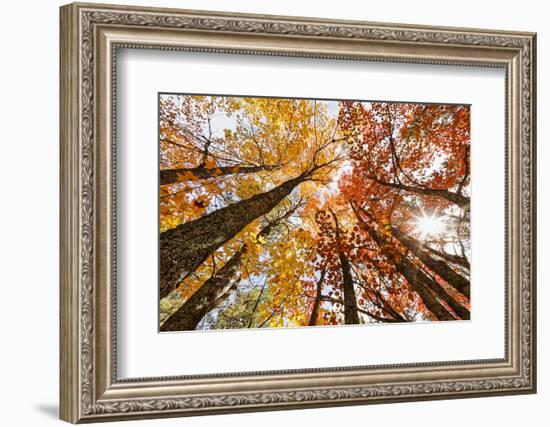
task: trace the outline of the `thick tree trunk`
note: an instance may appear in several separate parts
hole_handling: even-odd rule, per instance
[[[343,277],[344,316],[345,324],[358,324],[360,323],[359,319],[357,302],[355,292],[349,261],[347,259],[340,251],[339,256]]]
[[[374,177],[369,178],[379,184],[388,187],[394,188],[413,193],[430,196],[441,197],[457,205],[466,211],[470,211],[470,198],[458,193],[443,189],[435,189],[412,186],[400,183],[387,182]]]
[[[245,244],[230,258],[222,268],[209,279],[174,313],[164,323],[161,327],[162,331],[175,330],[182,330],[195,329],[196,326],[208,312],[221,304],[236,288],[236,283],[232,286],[228,288],[228,286],[233,277],[240,267],[242,260],[242,256],[248,249],[248,245]],[[257,234],[256,239],[262,237],[266,238],[282,220],[287,219],[300,205],[296,205],[274,220],[270,222]],[[226,289],[221,295],[219,293]]]
[[[237,174],[247,174],[254,173],[266,170],[271,170],[275,167],[269,166],[233,166],[211,167],[199,166],[192,168],[181,168],[160,170],[160,185],[171,184],[182,181],[186,181],[186,179],[181,177],[181,175],[192,173],[196,179],[209,179],[219,176]]]
[[[242,256],[246,251],[246,244],[232,256],[220,270],[209,279],[173,314],[161,325],[161,331],[171,331],[194,330],[203,317],[217,305],[220,297],[222,297],[222,291],[226,288],[233,278],[241,263]]]
[[[446,262],[438,260],[431,256],[429,252],[423,248],[417,241],[403,233],[395,227],[392,227],[392,234],[420,260],[430,269],[446,281],[451,286],[466,297],[470,298],[470,281],[454,271],[453,269],[448,266]]]
[[[470,312],[464,307],[457,302],[436,282],[423,271],[412,263],[405,255],[395,262],[396,270],[403,275],[410,285],[420,297],[425,305],[434,315],[439,320],[454,320],[453,316],[437,298],[438,297],[443,301],[455,312],[457,316],[464,320],[470,319]],[[361,217],[358,212],[354,209],[355,214],[362,228],[366,230],[379,247],[383,247],[386,239]]]
[[[309,174],[305,173],[280,185],[267,192],[256,195],[249,198],[213,212],[196,220],[184,223],[160,234],[160,299],[164,298],[185,278],[197,268],[216,250],[238,234],[244,227],[257,218],[269,212],[280,202],[291,193],[294,188],[306,179]]]
[[[340,263],[343,280],[342,287],[343,285],[344,315],[344,320],[345,324],[360,324],[359,319],[357,302],[354,285],[349,262],[342,250],[341,245],[341,238],[338,220],[336,216],[332,210],[330,210],[331,213],[335,222],[335,235],[336,239],[338,256]]]
[[[307,326],[315,326],[318,320],[319,310],[322,299],[322,287],[324,280],[325,274],[325,270],[321,270],[320,277],[317,283],[316,288],[316,294],[309,321]]]

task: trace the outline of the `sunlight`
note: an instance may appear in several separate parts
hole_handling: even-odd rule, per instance
[[[414,223],[417,230],[420,234],[422,239],[440,234],[444,231],[445,227],[442,220],[442,217],[435,215],[437,214],[428,215],[423,212],[421,216],[415,217]]]

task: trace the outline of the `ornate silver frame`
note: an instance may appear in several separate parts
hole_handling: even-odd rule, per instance
[[[61,211],[60,348],[61,418],[72,423],[98,421],[360,404],[527,393],[536,392],[535,284],[536,276],[535,68],[536,36],[531,33],[431,27],[274,16],[251,15],[90,4],[73,4],[61,7],[61,76],[60,93],[61,177]],[[118,47],[181,50],[346,59],[500,67],[506,69],[506,193],[507,286],[505,355],[503,359],[344,368],[299,370],[185,377],[120,380],[116,377],[116,275],[115,190],[114,181],[115,79],[114,66]]]

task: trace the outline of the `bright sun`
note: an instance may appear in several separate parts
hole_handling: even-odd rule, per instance
[[[428,237],[435,236],[443,232],[445,228],[441,217],[437,216],[436,214],[428,215],[422,212],[423,215],[415,217],[414,223],[416,228],[421,235],[421,238],[424,239]]]

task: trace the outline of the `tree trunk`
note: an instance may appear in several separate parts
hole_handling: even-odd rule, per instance
[[[412,263],[407,257],[403,256],[395,263],[397,271],[404,276],[410,285],[420,297],[425,305],[433,314],[439,320],[454,320],[453,316],[437,298],[436,295],[448,304],[458,316],[465,320],[470,319],[470,314],[468,310],[459,304],[438,284],[423,271]],[[352,207],[361,227],[368,233],[378,246],[383,247],[385,241],[384,237],[362,218],[352,205]]]
[[[446,262],[434,258],[425,250],[421,246],[417,241],[403,233],[395,227],[392,227],[392,232],[395,237],[429,268],[447,282],[451,286],[466,297],[470,298],[470,281],[454,271],[453,269],[448,266]]]
[[[343,282],[344,320],[345,324],[360,324],[359,319],[357,302],[354,285],[349,262],[341,248],[341,239],[339,225],[337,218],[333,211],[330,210],[331,213],[335,222],[335,235],[336,239],[338,256],[340,263],[343,278]]]
[[[445,308],[436,299],[437,305],[432,301],[433,295],[429,292],[431,291],[451,308],[457,316],[463,320],[470,320],[470,314],[469,310],[456,301],[452,296],[445,291],[445,289],[418,267],[414,265],[412,261],[404,255],[396,264],[397,269],[407,280],[411,285],[419,294],[428,308],[435,314],[437,314],[440,320],[453,320],[453,318]],[[428,306],[425,297],[430,301]]]
[[[403,322],[407,322],[408,320],[396,311],[383,296],[379,291],[371,287],[363,286],[363,289],[369,293],[369,292],[375,295],[375,299],[379,302],[375,302],[371,297],[371,301],[386,314],[395,320]]]
[[[318,320],[319,310],[322,298],[322,287],[325,275],[325,270],[321,270],[320,277],[317,283],[316,288],[316,294],[309,321],[307,326],[315,326]]]
[[[470,264],[467,258],[463,256],[450,254],[445,252],[439,251],[427,245],[424,245],[424,249],[432,253],[438,257],[446,260],[457,265],[459,265],[465,268],[470,269]]]
[[[413,193],[430,196],[441,197],[457,205],[465,211],[470,211],[470,198],[461,194],[444,189],[435,189],[412,186],[400,183],[387,182],[371,176],[370,179],[383,186],[394,188]]]
[[[266,170],[272,170],[274,166],[233,166],[211,167],[200,166],[192,168],[186,168],[166,169],[160,170],[160,185],[172,184],[188,180],[179,176],[192,173],[196,179],[200,179],[203,180],[225,175],[240,174],[247,174],[254,173]]]
[[[225,207],[195,220],[181,224],[160,234],[160,299],[164,298],[184,279],[197,268],[216,250],[234,237],[253,220],[269,212],[281,201],[291,193],[293,189],[307,178],[308,174],[304,173],[299,176],[284,183],[267,192],[255,195],[250,198]]]
[[[226,289],[242,262],[242,256],[248,249],[248,245],[245,244],[232,256],[220,270],[209,279],[174,313],[170,317],[161,327],[161,330],[183,330],[194,329],[206,314],[227,299],[231,292],[236,289],[236,282],[220,296],[220,291]],[[288,210],[282,215],[272,221],[268,221],[267,225],[257,234],[256,239],[262,237],[266,238],[281,221],[289,217],[299,206],[298,204]],[[168,321],[174,317],[174,320]]]
[[[218,272],[211,277],[173,314],[161,325],[161,331],[171,331],[194,330],[203,317],[217,305],[218,299],[222,296],[222,292],[230,282],[240,266],[242,257],[246,250],[246,245],[243,245],[225,264]]]
[[[380,316],[370,311],[363,309],[358,309],[361,313],[365,314],[375,320],[377,320],[383,323],[399,323],[403,321],[393,318],[391,318]]]

